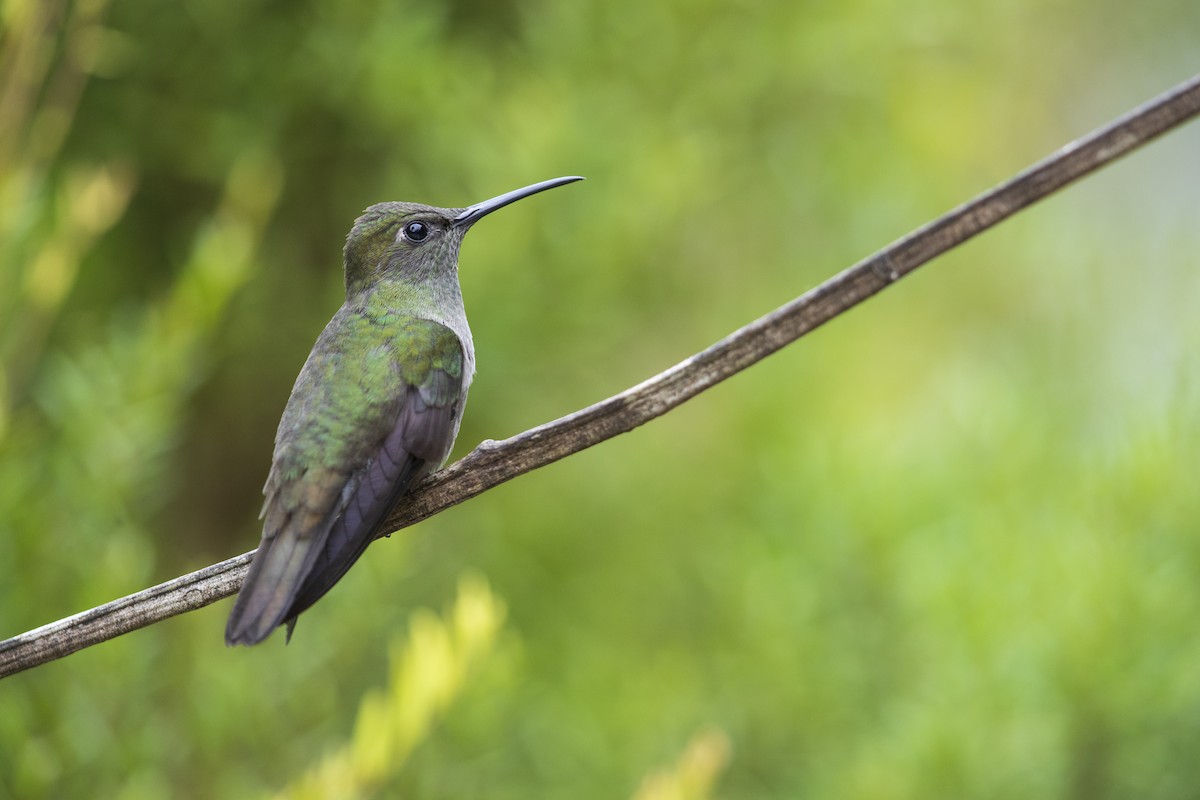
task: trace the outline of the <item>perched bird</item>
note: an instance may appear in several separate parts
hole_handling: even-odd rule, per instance
[[[476,362],[458,278],[458,253],[465,233],[482,217],[517,200],[582,178],[564,177],[538,183],[460,210],[393,201],[369,207],[351,228],[344,250],[346,300],[320,335],[296,381],[277,432],[272,466],[264,489],[263,535],[226,626],[226,643],[252,645],[263,641],[277,626],[287,623],[289,638],[298,615],[319,599],[342,577],[377,535],[390,509],[407,490],[446,460],[456,437]]]

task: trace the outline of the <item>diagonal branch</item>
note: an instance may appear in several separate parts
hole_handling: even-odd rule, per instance
[[[502,441],[485,441],[467,456],[425,480],[392,511],[385,529],[392,530],[411,525],[509,480],[644,424],[771,354],[866,299],[933,258],[957,246],[1039,200],[1200,114],[1200,76],[1196,76],[1091,134],[1072,143],[1004,183],[953,210],[774,311],[754,321],[701,352],[634,387],[587,408]],[[239,589],[252,553],[248,553],[0,642],[0,677],[4,677],[229,596]]]

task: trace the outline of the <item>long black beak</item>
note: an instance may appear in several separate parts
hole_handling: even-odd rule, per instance
[[[484,216],[516,201],[542,191],[584,179],[579,176],[567,176],[544,181],[505,193],[469,207],[456,216],[452,222],[455,227],[469,226]]]

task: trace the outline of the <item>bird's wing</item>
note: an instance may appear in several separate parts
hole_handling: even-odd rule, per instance
[[[431,321],[412,319],[384,342],[354,350],[318,347],[300,375],[281,424],[273,465],[265,490],[263,539],[227,624],[226,643],[257,644],[282,622],[291,622],[342,577],[375,537],[389,510],[408,487],[444,460],[452,444],[461,403],[463,356],[460,340],[447,328]]]
[[[429,379],[420,386],[408,386],[406,400],[396,425],[375,458],[360,479],[358,489],[340,517],[334,523],[313,567],[294,601],[287,617],[290,621],[318,600],[339,580],[378,535],[388,513],[405,491],[442,463],[452,442],[461,385],[461,370],[457,377],[441,369],[433,369]]]

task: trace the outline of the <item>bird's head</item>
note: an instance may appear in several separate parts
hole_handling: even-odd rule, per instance
[[[408,202],[386,202],[371,206],[357,219],[348,236],[344,251],[345,275],[347,294],[351,295],[385,278],[397,279],[419,283],[457,268],[459,247],[465,234],[475,222],[495,210],[532,194],[583,179],[574,175],[545,181],[506,193],[466,208],[443,208]]]

